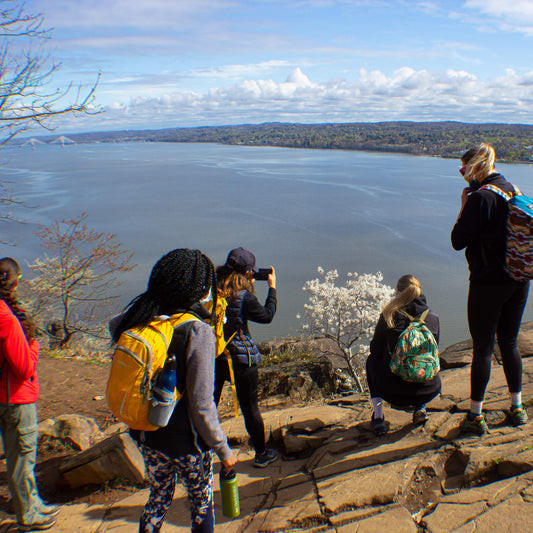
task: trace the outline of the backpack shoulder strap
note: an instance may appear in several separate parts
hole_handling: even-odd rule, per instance
[[[197,321],[203,322],[193,314],[185,313],[178,319],[176,319],[176,323],[174,323],[174,316],[170,319],[174,327],[174,333],[171,345],[172,349],[172,353],[176,356],[177,364],[177,383],[176,387],[180,394],[183,395],[186,387],[186,380],[185,382],[186,373],[187,359],[186,354],[193,325]],[[188,315],[186,318],[184,315]]]
[[[511,200],[511,198],[515,195],[517,190],[513,184],[514,192],[514,194],[511,194],[507,193],[498,187],[494,185],[490,184],[487,184],[482,186],[479,190],[489,190],[495,193],[503,198],[507,201]]]
[[[425,323],[425,320],[430,310],[428,308],[419,316],[418,321],[421,323]]]

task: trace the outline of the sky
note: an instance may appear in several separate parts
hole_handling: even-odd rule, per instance
[[[85,0],[26,0],[26,11],[45,15],[45,26],[53,29],[45,51],[62,65],[54,74],[51,87],[64,89],[72,82],[71,99],[80,84],[85,92],[101,74],[94,103],[103,113],[88,117],[64,117],[55,121],[56,131],[65,132],[200,126],[273,122],[309,123],[397,121],[437,121],[533,123],[533,0]]]

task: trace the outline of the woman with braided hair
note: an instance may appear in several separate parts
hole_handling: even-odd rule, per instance
[[[186,488],[191,510],[191,532],[196,533],[214,532],[213,477],[213,460],[212,449],[216,453],[225,469],[229,470],[237,461],[221,428],[214,399],[214,365],[216,353],[216,344],[213,329],[204,320],[212,318],[202,303],[212,295],[216,300],[216,284],[214,268],[210,259],[198,250],[178,249],[165,254],[153,267],[146,291],[131,302],[124,313],[115,321],[118,325],[111,324],[113,341],[117,342],[122,332],[133,327],[148,325],[157,315],[173,315],[185,312],[193,314],[200,319],[192,322],[187,336],[175,334],[169,346],[169,354],[174,354],[178,362],[177,379],[185,387],[185,392],[176,406],[167,426],[148,432],[131,431],[132,435],[138,442],[143,455],[150,487],[150,495],[140,520],[139,533],[159,532],[172,501],[177,478]]]
[[[20,531],[33,531],[49,529],[55,524],[59,511],[57,507],[45,505],[39,497],[34,471],[36,461],[38,432],[36,402],[39,395],[39,387],[36,369],[38,359],[39,345],[35,339],[35,327],[17,301],[16,290],[21,274],[20,267],[14,259],[4,257],[0,262],[0,428],[6,459],[9,488],[11,494]]]

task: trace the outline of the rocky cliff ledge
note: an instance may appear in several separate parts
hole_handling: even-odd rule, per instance
[[[411,414],[389,408],[384,409],[390,432],[378,438],[370,430],[371,407],[367,396],[357,394],[326,400],[317,400],[290,407],[270,402],[263,407],[266,430],[283,457],[265,469],[255,469],[242,418],[228,418],[222,423],[241,461],[237,466],[242,515],[233,521],[222,515],[217,478],[215,484],[217,533],[257,532],[354,533],[388,532],[405,533],[425,531],[432,533],[529,532],[533,531],[533,421],[518,428],[507,426],[506,419],[509,402],[503,370],[495,358],[485,406],[490,432],[482,437],[461,435],[458,426],[468,408],[470,366],[442,370],[443,394],[428,405],[429,419],[424,427],[412,425]],[[147,496],[146,488],[116,504],[110,506],[79,504],[63,509],[55,531],[104,532],[128,533],[134,530]],[[173,504],[162,532],[189,532],[189,515],[186,494],[178,486]],[[524,359],[524,379],[523,396],[532,418],[533,376],[533,357]],[[522,342],[532,346],[533,328],[528,323],[523,329]],[[522,344],[524,355],[533,355],[533,351]]]

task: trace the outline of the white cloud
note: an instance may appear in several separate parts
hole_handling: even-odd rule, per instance
[[[404,67],[389,75],[378,70],[368,71],[362,68],[354,84],[340,78],[323,84],[312,82],[300,68],[294,69],[284,82],[278,83],[271,79],[249,79],[239,83],[222,87],[213,87],[205,93],[191,91],[168,93],[158,97],[145,96],[134,98],[127,104],[119,102],[107,107],[107,113],[69,123],[69,131],[132,128],[149,128],[250,123],[277,121],[310,123],[402,120],[454,120],[476,122],[501,122],[530,123],[533,119],[533,71],[522,75],[510,70],[498,77],[484,81],[463,70],[449,70],[436,73]]]
[[[466,8],[479,11],[482,14],[489,17],[491,24],[495,27],[508,31],[513,31],[523,33],[529,36],[533,36],[533,0],[466,0],[464,6]],[[484,23],[487,21],[479,21]]]
[[[72,27],[118,27],[134,29],[181,27],[185,26],[189,23],[191,18],[203,13],[213,13],[235,5],[236,1],[226,0],[94,0],[87,2],[64,0],[30,0],[29,4],[35,4],[40,12],[45,13],[48,24]]]
[[[251,75],[258,75],[258,73],[266,73],[271,72],[276,69],[289,67],[291,66],[291,62],[283,60],[272,60],[263,62],[251,64],[243,64],[225,65],[218,67],[199,69],[194,70],[189,74],[199,77],[205,77],[228,78],[233,79]]]

